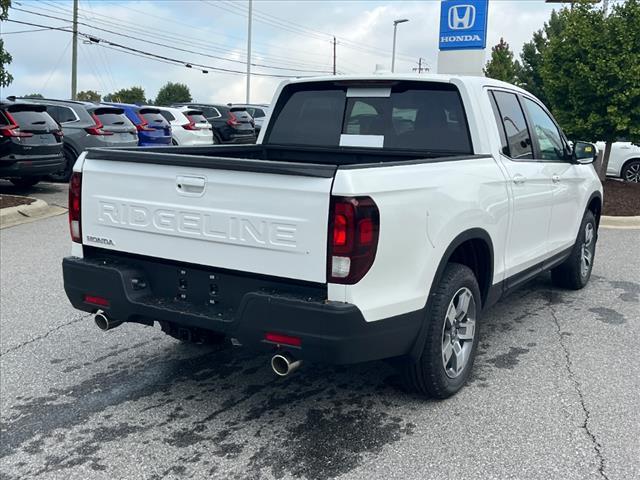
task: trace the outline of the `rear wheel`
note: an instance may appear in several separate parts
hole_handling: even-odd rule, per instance
[[[11,183],[12,183],[16,186],[22,188],[28,188],[33,186],[37,184],[42,179],[39,177],[22,177],[18,178],[14,178],[10,179]]]
[[[635,159],[630,161],[625,164],[622,170],[622,178],[626,181],[637,183],[640,183],[640,159]]]
[[[408,359],[403,367],[404,384],[410,389],[426,396],[443,399],[452,396],[464,386],[471,372],[476,353],[478,341],[478,322],[481,309],[481,299],[478,284],[474,274],[469,268],[460,264],[452,263],[447,266],[431,300],[431,304],[427,311],[427,327],[426,338],[420,358],[416,361]]]
[[[71,176],[72,172],[77,156],[74,152],[67,148],[63,150],[63,154],[65,159],[64,169],[58,172],[51,174],[50,176],[52,180],[60,182],[68,182]]]
[[[587,211],[584,216],[581,225],[579,233],[570,255],[562,264],[551,270],[551,276],[553,284],[558,287],[576,290],[583,288],[588,282],[590,278],[593,266],[597,236],[595,217],[591,211]]]

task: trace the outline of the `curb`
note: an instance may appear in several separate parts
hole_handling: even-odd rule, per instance
[[[33,199],[35,200],[32,204],[5,208],[0,210],[0,229],[2,229],[34,221],[38,219],[59,215],[66,212],[65,208],[54,206],[52,207],[42,200],[38,199]]]
[[[604,228],[621,229],[640,229],[640,216],[601,216],[600,226]]]

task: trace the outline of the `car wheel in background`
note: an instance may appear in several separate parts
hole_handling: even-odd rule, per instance
[[[627,162],[622,169],[622,173],[621,177],[626,181],[637,183],[640,183],[640,159],[634,159]]]
[[[64,149],[63,153],[65,160],[65,166],[64,170],[55,173],[50,175],[51,179],[58,182],[68,182],[70,178],[77,156],[74,152],[69,149]]]
[[[11,183],[18,187],[23,188],[28,188],[33,186],[37,184],[41,179],[41,177],[33,176],[35,177],[26,177],[14,178],[10,179]]]

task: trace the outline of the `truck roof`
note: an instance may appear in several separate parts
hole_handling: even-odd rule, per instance
[[[395,80],[414,81],[453,83],[459,85],[465,85],[474,88],[481,88],[487,86],[501,87],[516,90],[526,94],[526,91],[512,84],[505,82],[481,76],[472,76],[445,74],[412,74],[380,73],[382,74],[358,75],[350,75],[309,77],[285,80],[282,85],[293,83],[324,82],[361,81],[391,81]]]

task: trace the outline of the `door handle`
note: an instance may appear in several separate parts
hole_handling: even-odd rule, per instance
[[[206,181],[204,177],[192,176],[177,176],[176,179],[176,188],[179,193],[183,195],[192,196],[199,196],[203,194],[205,189]]]
[[[560,181],[560,176],[558,175],[553,175],[552,178],[553,183],[559,183]]]
[[[526,181],[526,177],[520,174],[516,174],[513,178],[513,183],[516,184],[524,184]]]

